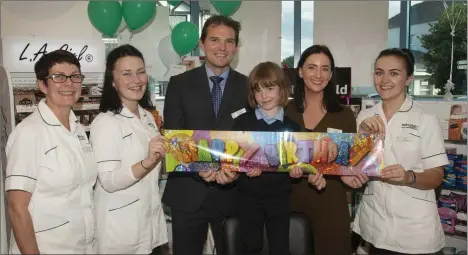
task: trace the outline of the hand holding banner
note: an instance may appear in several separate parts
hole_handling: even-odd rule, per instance
[[[380,136],[348,133],[272,132],[232,131],[169,130],[165,130],[164,135],[168,140],[166,158],[166,172],[195,172],[212,170],[227,169],[231,171],[246,172],[256,169],[272,172],[288,172],[296,165],[300,166],[304,172],[314,174],[319,173],[331,175],[355,175],[362,172],[370,176],[378,176],[380,171],[383,167],[383,141]]]

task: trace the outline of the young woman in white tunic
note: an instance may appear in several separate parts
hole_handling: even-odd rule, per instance
[[[147,88],[148,84],[148,77],[146,73],[144,59],[140,51],[129,45],[123,45],[111,51],[107,58],[104,84],[100,106],[101,113],[96,117],[91,126],[90,140],[97,157],[99,183],[96,187],[95,199],[96,203],[98,244],[100,254],[116,253],[123,254],[157,254],[162,250],[160,246],[168,242],[166,223],[160,199],[158,184],[161,166],[160,162],[165,153],[164,137],[160,135],[152,114],[143,108],[152,108]]]
[[[434,254],[443,249],[445,242],[438,212],[434,189],[440,185],[444,176],[443,166],[449,163],[445,152],[443,136],[436,116],[425,112],[421,106],[405,93],[413,78],[414,64],[414,58],[409,50],[388,49],[381,52],[375,63],[374,76],[374,85],[383,101],[372,108],[361,111],[357,120],[360,132],[380,133],[385,136],[384,145],[384,161],[385,167],[381,172],[380,179],[368,182],[353,225],[353,230],[365,240],[372,244],[370,254]],[[358,187],[363,183],[356,179],[346,181],[351,187]]]
[[[45,94],[45,98],[39,102],[37,110],[22,121],[10,134],[6,148],[7,156],[7,165],[5,185],[8,203],[8,214],[12,229],[9,254],[87,254],[96,253],[96,248],[93,190],[97,175],[97,167],[93,152],[84,130],[73,112],[72,107],[80,97],[83,78],[80,69],[80,63],[74,55],[67,51],[57,50],[44,55],[35,65],[38,88]]]

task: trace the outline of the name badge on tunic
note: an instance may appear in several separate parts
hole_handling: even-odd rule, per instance
[[[93,150],[91,145],[88,140],[86,136],[79,134],[78,137],[79,140],[82,148],[84,152],[92,152]]]

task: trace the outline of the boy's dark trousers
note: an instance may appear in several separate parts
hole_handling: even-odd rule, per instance
[[[269,254],[286,255],[290,254],[289,249],[290,209],[290,192],[283,192],[283,194],[275,195],[254,196],[248,192],[240,192],[239,210],[240,244],[239,250],[242,255],[261,254],[263,247],[264,228],[265,228],[267,237]]]

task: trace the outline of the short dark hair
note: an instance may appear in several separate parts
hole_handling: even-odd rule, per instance
[[[104,81],[101,99],[99,109],[100,112],[104,112],[111,111],[116,114],[120,113],[123,107],[122,103],[117,91],[113,85],[114,80],[113,77],[113,71],[115,67],[116,62],[121,58],[129,56],[136,57],[140,58],[145,63],[142,53],[137,49],[133,46],[126,44],[118,47],[114,49],[108,54],[106,62],[106,67],[104,75]],[[142,108],[150,110],[154,109],[151,101],[149,87],[148,85],[143,96],[139,101],[139,104]]]
[[[414,74],[414,67],[415,59],[413,54],[409,49],[389,48],[380,52],[378,56],[375,61],[374,65],[380,58],[388,56],[392,56],[397,57],[403,60],[405,63],[407,75],[408,77]]]
[[[42,81],[47,84],[46,77],[50,75],[49,72],[52,67],[57,64],[61,64],[65,63],[77,66],[81,73],[81,66],[76,56],[70,52],[63,50],[56,50],[45,54],[35,63],[34,68],[35,73],[37,79]]]
[[[335,64],[333,56],[331,52],[327,46],[323,45],[313,45],[306,49],[302,54],[299,60],[298,65],[296,69],[296,84],[294,88],[294,103],[299,112],[302,113],[304,112],[306,106],[305,95],[305,84],[303,78],[300,77],[299,73],[299,69],[302,68],[307,58],[311,55],[320,53],[324,54],[329,58],[332,72],[332,76],[328,83],[324,89],[324,93],[322,103],[327,112],[339,112],[343,110],[343,106],[340,104],[338,95],[336,93],[335,89],[336,85],[335,76]]]
[[[248,81],[248,102],[250,106],[255,109],[257,107],[258,103],[255,98],[255,91],[261,87],[269,87],[278,86],[280,90],[280,100],[279,104],[284,108],[288,103],[288,101],[291,91],[289,80],[283,70],[276,63],[270,62],[263,62],[254,67],[249,76]]]
[[[223,25],[232,28],[235,32],[235,42],[236,46],[238,45],[241,26],[239,22],[234,20],[229,17],[221,15],[213,15],[205,21],[204,26],[203,26],[201,35],[200,40],[204,43],[207,36],[209,26],[216,26]]]

